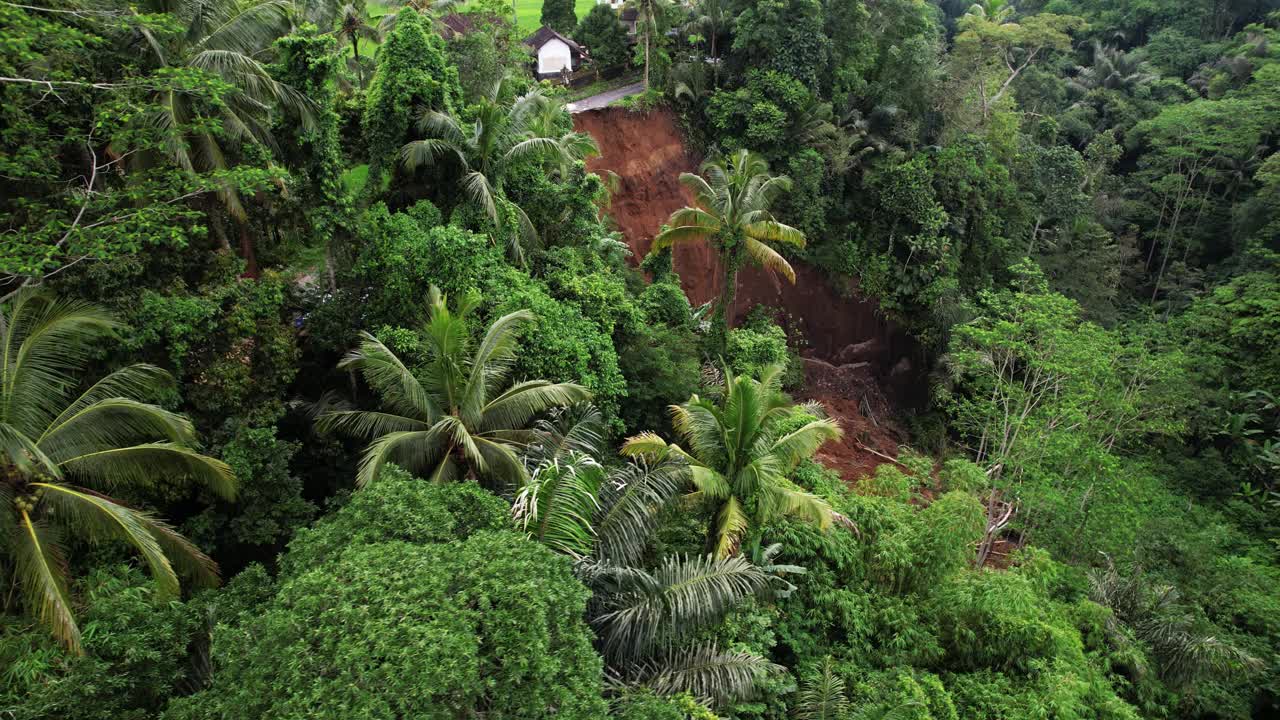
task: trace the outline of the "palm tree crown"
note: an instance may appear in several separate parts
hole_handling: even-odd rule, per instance
[[[1091,66],[1076,66],[1076,77],[1068,83],[1076,91],[1083,93],[1098,89],[1127,91],[1158,79],[1158,75],[1153,72],[1149,64],[1134,55],[1117,48],[1104,45],[1096,40],[1093,46],[1093,61]]]
[[[339,12],[334,32],[340,42],[350,44],[353,53],[352,66],[357,75],[359,84],[362,89],[366,86],[365,68],[360,55],[360,43],[362,39],[371,42],[380,42],[381,34],[377,28],[369,23],[363,11],[354,5],[348,3]]]
[[[754,555],[758,549],[760,527],[781,516],[794,516],[827,527],[832,521],[832,510],[825,501],[796,487],[786,477],[801,461],[812,456],[823,443],[843,435],[839,425],[825,417],[820,405],[793,406],[779,390],[780,368],[768,368],[760,380],[727,373],[722,398],[718,403],[695,395],[686,404],[671,407],[673,425],[689,449],[669,443],[653,433],[643,433],[628,440],[622,449],[625,456],[650,457],[674,454],[686,459],[691,484],[696,488],[692,498],[710,501],[716,508],[708,542],[717,558],[738,554],[746,538]],[[799,427],[794,427],[797,408],[815,417]]]
[[[218,107],[221,133],[206,128],[172,136],[164,150],[171,161],[188,172],[227,169],[228,146],[257,143],[274,146],[270,131],[272,107],[293,113],[306,126],[314,124],[313,104],[297,90],[274,79],[258,56],[276,40],[290,31],[296,6],[289,0],[266,0],[245,5],[229,0],[183,0],[176,3],[175,16],[187,29],[171,47],[164,47],[147,31],[142,31],[159,64],[170,67],[182,66],[212,74],[231,88]],[[192,126],[206,99],[203,95],[170,89],[158,90],[147,123],[173,130]],[[242,220],[246,213],[235,190],[228,185],[219,196],[234,219]]]
[[[694,193],[697,207],[685,207],[673,213],[668,222],[670,227],[655,237],[651,252],[656,252],[681,243],[696,241],[713,241],[720,257],[725,284],[717,310],[726,325],[736,287],[736,274],[745,259],[778,273],[795,283],[794,269],[769,243],[786,243],[798,247],[804,247],[805,239],[803,232],[777,221],[769,209],[780,193],[790,189],[791,181],[785,176],[771,176],[765,159],[742,149],[721,162],[706,162],[701,169],[702,175],[682,173],[679,180]]]
[[[430,317],[422,332],[429,356],[424,366],[416,373],[372,334],[364,333],[364,341],[343,360],[339,368],[359,370],[380,398],[386,411],[340,410],[325,413],[318,422],[322,430],[338,429],[372,440],[361,461],[356,484],[362,487],[377,477],[384,463],[393,462],[410,471],[437,482],[469,475],[492,482],[519,482],[527,475],[515,451],[529,440],[528,424],[539,412],[587,400],[591,394],[580,385],[536,380],[511,383],[509,379],[515,358],[516,330],[534,316],[524,309],[494,320],[474,349],[468,331],[466,317],[476,304],[474,298],[466,298],[451,312],[438,288],[430,288]]]
[[[777,547],[765,551],[766,567],[759,566],[742,557],[668,556],[652,567],[641,565],[662,511],[688,487],[688,468],[683,455],[661,451],[608,470],[601,464],[603,419],[592,407],[561,412],[550,422],[539,422],[526,459],[533,470],[511,511],[530,537],[576,558],[575,571],[594,594],[587,613],[612,676],[625,683],[643,686],[662,694],[688,693],[721,703],[747,699],[764,678],[783,670],[757,654],[721,649],[701,635],[745,599],[758,595],[767,597],[788,584],[776,575],[803,571],[799,568],[771,564]]]
[[[104,493],[149,486],[158,481],[189,480],[201,483],[227,499],[235,495],[235,479],[226,464],[193,451],[194,429],[187,419],[143,400],[172,385],[172,378],[160,368],[137,363],[114,371],[77,395],[81,373],[96,348],[95,342],[116,327],[115,321],[99,307],[24,290],[0,311],[0,507],[0,540],[28,609],[71,651],[80,653],[80,632],[73,615],[69,596],[67,559],[61,538],[77,534],[92,541],[121,540],[133,545],[145,559],[163,597],[175,597],[180,587],[174,565],[204,584],[217,583],[217,565],[183,537],[148,513],[128,507]]]
[[[516,216],[516,226],[509,226],[499,211],[499,202],[505,200],[503,182],[507,170],[512,164],[527,158],[555,160],[565,164],[584,158],[598,150],[589,136],[578,133],[559,134],[549,125],[548,116],[564,115],[563,107],[536,90],[519,97],[509,107],[499,103],[504,83],[499,81],[491,90],[489,96],[479,103],[470,127],[453,115],[434,110],[425,110],[419,118],[418,129],[427,137],[406,144],[401,150],[401,162],[408,169],[434,165],[441,157],[453,157],[461,169],[460,186],[467,199],[482,209],[499,233],[506,235],[510,255],[518,260],[523,258],[522,244],[530,244],[534,239],[536,232],[526,213],[513,203],[509,203]]]

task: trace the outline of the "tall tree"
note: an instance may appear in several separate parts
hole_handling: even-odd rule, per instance
[[[778,221],[769,210],[779,194],[791,188],[791,181],[785,175],[772,176],[764,159],[746,150],[741,150],[718,162],[708,160],[701,168],[701,176],[683,172],[679,179],[695,196],[696,207],[685,207],[673,213],[668,221],[670,226],[655,237],[651,253],[658,252],[680,243],[710,242],[718,254],[723,284],[715,313],[723,328],[729,328],[738,271],[747,260],[771,271],[780,273],[794,284],[796,275],[790,264],[768,244],[781,242],[804,248],[805,238],[802,232]]]
[[[793,516],[827,527],[832,521],[832,510],[824,500],[798,488],[786,477],[801,461],[810,458],[825,442],[841,437],[840,425],[825,417],[820,405],[793,406],[779,388],[781,367],[766,368],[760,380],[727,372],[722,397],[718,402],[695,395],[685,403],[671,408],[673,425],[688,449],[667,442],[654,433],[642,433],[626,441],[622,453],[633,457],[654,458],[672,454],[686,460],[694,499],[707,501],[714,507],[714,516],[707,543],[716,557],[725,558],[746,549],[754,556],[760,555],[762,526],[779,517]],[[797,411],[814,417],[795,428]]]
[[[81,302],[58,299],[25,289],[0,311],[0,545],[13,564],[0,563],[0,571],[9,574],[25,605],[71,652],[80,653],[80,630],[73,615],[64,535],[77,535],[93,541],[112,540],[129,543],[143,556],[163,598],[176,598],[180,586],[175,566],[201,584],[217,584],[217,569],[212,560],[161,520],[103,494],[178,480],[202,484],[228,500],[235,495],[236,481],[226,464],[193,451],[195,433],[189,420],[145,401],[173,385],[171,377],[159,367],[137,364],[115,370],[77,395],[83,369],[117,324],[103,309]]]
[[[442,39],[432,31],[426,19],[415,9],[407,6],[396,15],[397,19],[378,55],[378,64],[368,90],[363,121],[370,166],[367,187],[371,193],[380,191],[385,172],[394,167],[398,151],[411,136],[414,118],[425,112],[454,113],[462,108],[462,95],[457,68],[449,63]]]
[[[259,58],[276,39],[289,32],[294,4],[285,0],[272,0],[243,6],[231,0],[213,0],[209,2],[179,4],[173,15],[186,30],[168,47],[148,31],[143,31],[149,47],[162,67],[183,69],[212,77],[229,87],[216,103],[210,104],[207,83],[193,82],[188,90],[159,85],[143,118],[145,124],[159,127],[192,129],[174,137],[161,148],[143,147],[129,158],[134,167],[155,161],[157,153],[187,172],[224,171],[233,165],[234,152],[249,144],[272,147],[271,120],[272,110],[287,110],[306,127],[313,126],[313,103],[296,89],[274,79]],[[241,254],[250,275],[256,277],[257,265],[254,236],[238,189],[228,181],[219,190],[219,198],[238,227]],[[206,115],[213,107],[213,117],[201,122],[191,122]]]
[[[542,5],[540,19],[541,24],[563,34],[572,33],[578,23],[574,0],[545,0]]]
[[[354,5],[348,4],[341,9],[335,30],[335,34],[341,43],[350,44],[353,53],[354,67],[357,75],[360,88],[364,89],[366,84],[365,69],[361,62],[360,49],[360,41],[365,40],[372,42],[380,41],[380,34],[377,28],[369,23],[363,11]]]
[[[949,64],[950,80],[958,86],[952,94],[958,103],[952,114],[966,110],[969,103],[976,105],[979,116],[975,124],[983,124],[1013,87],[1014,83],[1030,66],[1056,51],[1069,51],[1073,42],[1070,34],[1086,25],[1080,17],[1042,13],[1027,18],[1018,23],[1004,22],[1003,2],[997,2],[993,17],[986,13],[973,11],[961,18]]]
[[[668,0],[632,0],[631,4],[637,12],[636,25],[637,31],[643,35],[644,79],[644,87],[647,92],[650,88],[651,57],[654,49],[655,37],[660,34],[659,18],[668,5]]]
[[[592,63],[597,73],[625,65],[628,60],[628,47],[626,31],[623,27],[616,11],[606,3],[600,3],[595,5],[583,19],[574,31],[574,39],[588,49]]]
[[[525,309],[496,319],[473,348],[466,320],[479,298],[465,297],[452,312],[440,290],[433,286],[429,294],[430,316],[422,332],[429,358],[416,373],[397,355],[371,334],[340,363],[339,368],[359,371],[381,399],[385,411],[335,410],[321,415],[318,425],[324,431],[338,430],[372,440],[361,461],[356,484],[361,488],[378,476],[385,463],[392,462],[420,476],[439,482],[471,475],[496,485],[521,482],[527,474],[515,451],[528,436],[527,425],[539,412],[587,400],[590,393],[580,385],[534,380],[511,383],[509,379],[516,355],[515,331],[534,316]]]

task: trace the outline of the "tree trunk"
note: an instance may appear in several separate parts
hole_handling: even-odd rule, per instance
[[[718,344],[722,353],[727,349],[728,332],[732,329],[733,313],[733,308],[736,296],[736,280],[737,270],[732,258],[726,255],[721,255],[720,259],[724,266],[722,270],[722,286],[713,324],[718,327]]]
[[[361,89],[365,90],[365,80],[363,68],[360,62],[359,50],[358,47],[358,38],[354,37],[352,39],[353,53]]]
[[[252,230],[249,221],[247,219],[237,221],[239,233],[240,253],[246,264],[243,276],[253,279],[257,279],[259,275],[259,269],[256,257],[256,244],[252,234]]]
[[[644,84],[646,94],[650,88],[650,47],[651,31],[646,28],[645,37]]]

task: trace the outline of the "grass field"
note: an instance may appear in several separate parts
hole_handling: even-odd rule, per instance
[[[542,0],[513,0],[517,17],[517,26],[522,36],[526,36],[540,27],[540,20]],[[385,5],[377,0],[371,0],[367,5],[368,15],[375,20],[391,10]],[[577,18],[580,22],[596,3],[596,0],[576,0],[575,9]]]
[[[540,20],[542,0],[514,0],[519,30],[525,35],[531,33],[540,27]],[[596,3],[596,0],[576,0],[575,7],[576,16],[580,22]]]

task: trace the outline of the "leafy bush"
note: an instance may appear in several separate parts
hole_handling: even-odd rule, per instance
[[[408,716],[447,719],[482,711],[491,718],[599,718],[605,713],[601,692],[601,660],[592,647],[593,634],[583,621],[588,593],[573,575],[570,561],[510,531],[478,530],[504,519],[501,502],[468,484],[432,485],[392,473],[355,494],[351,502],[312,531],[299,534],[283,563],[285,573],[274,596],[250,614],[241,613],[215,631],[211,653],[214,669],[209,689],[173,702],[166,716],[172,720],[234,716],[289,718],[333,717],[388,718]]]
[[[502,530],[510,527],[507,506],[503,501],[472,483],[433,484],[414,477],[392,465],[375,482],[376,492],[356,491],[341,509],[324,517],[312,527],[299,530],[281,560],[281,575],[294,576],[320,565],[351,545],[370,544],[395,541],[417,544],[433,544],[466,539],[477,532]]]
[[[80,615],[84,657],[67,656],[44,628],[13,616],[0,615],[0,715],[18,720],[61,720],[69,717],[90,720],[142,720],[154,717],[154,712],[181,690],[188,673],[188,646],[203,627],[203,619],[193,606],[177,602],[156,603],[154,584],[136,568],[110,564],[94,571],[79,584],[86,605]]]

